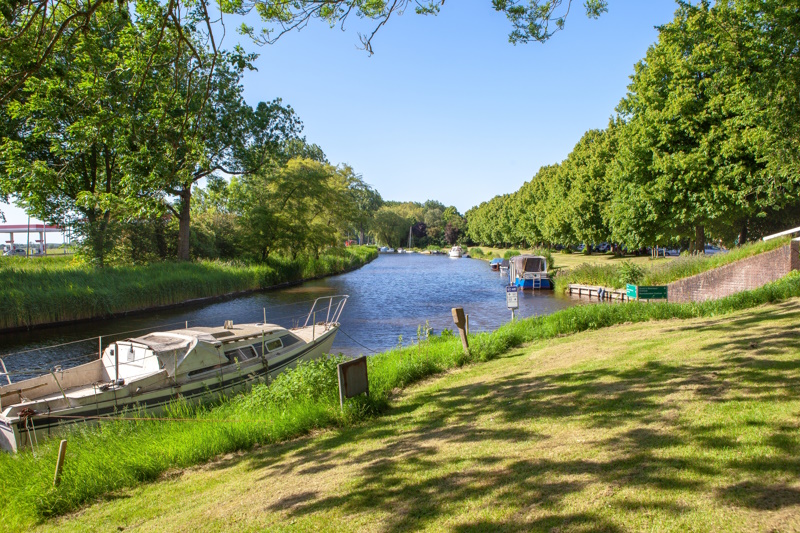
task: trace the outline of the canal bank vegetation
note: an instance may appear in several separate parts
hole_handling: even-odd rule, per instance
[[[712,255],[699,255],[691,256],[686,254],[667,260],[652,260],[648,258],[637,263],[627,260],[602,263],[582,263],[568,270],[561,271],[554,277],[556,290],[566,291],[570,283],[600,286],[611,288],[623,288],[629,283],[640,285],[665,285],[677,280],[705,272],[709,270],[735,262],[742,259],[779,248],[789,243],[790,236],[752,243],[736,247],[725,253],[719,253]]]
[[[22,258],[1,258],[0,263],[0,277],[5,281],[0,288],[0,329],[27,327],[44,324],[109,316],[147,308],[175,305],[190,300],[220,296],[238,292],[264,289],[278,285],[337,274],[357,268],[377,257],[377,251],[371,247],[353,246],[346,248],[332,248],[317,256],[298,254],[295,258],[273,255],[263,262],[254,263],[214,260],[200,260],[191,262],[165,261],[139,265],[110,265],[100,268],[63,259],[41,261]]]
[[[776,1],[754,3],[740,0],[729,2],[679,2],[673,21],[658,28],[658,40],[635,66],[628,89],[606,129],[587,131],[563,162],[543,167],[516,192],[496,197],[466,212],[468,239],[481,246],[528,247],[538,243],[569,245],[615,243],[617,253],[656,246],[703,254],[705,242],[739,245],[800,224],[800,123],[793,119],[800,111],[800,74],[787,83],[787,73],[800,73],[792,11]]]
[[[52,471],[57,451],[57,441],[43,442],[35,454],[28,451],[15,455],[0,455],[0,495],[5,503],[0,511],[4,525],[13,530],[22,530],[47,518],[69,512],[104,495],[157,479],[167,471],[206,462],[222,454],[243,450],[300,436],[327,427],[351,427],[385,412],[400,390],[425,378],[468,364],[492,360],[523,344],[621,324],[657,320],[719,317],[733,312],[800,297],[800,274],[792,273],[783,279],[753,291],[743,292],[720,300],[689,304],[646,304],[635,302],[619,305],[600,304],[572,307],[547,316],[530,318],[506,324],[494,332],[470,335],[470,354],[463,353],[458,339],[448,331],[426,339],[420,327],[419,344],[385,352],[369,358],[370,396],[354,399],[343,412],[339,410],[334,369],[338,359],[334,357],[303,365],[278,377],[269,387],[256,387],[250,394],[238,396],[214,408],[194,409],[181,404],[173,406],[166,420],[147,420],[146,416],[130,416],[131,420],[106,421],[97,426],[82,426],[69,435],[69,453],[60,487],[52,486]],[[603,416],[603,410],[593,411],[592,403],[586,405],[584,417]],[[657,349],[660,344],[655,338],[652,345]]]

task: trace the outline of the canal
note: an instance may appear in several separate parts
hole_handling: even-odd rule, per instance
[[[356,271],[279,290],[254,293],[221,301],[133,315],[127,317],[0,335],[0,355],[13,354],[3,358],[14,380],[45,372],[56,365],[73,366],[98,357],[98,335],[104,347],[107,343],[158,329],[178,329],[185,326],[215,326],[231,319],[234,323],[262,322],[265,310],[267,321],[289,327],[304,322],[310,307],[316,297],[340,294],[351,295],[341,319],[341,328],[332,350],[350,355],[366,354],[417,341],[418,328],[428,325],[438,334],[445,328],[454,329],[450,308],[463,307],[469,318],[471,332],[492,330],[510,320],[511,315],[506,306],[504,287],[508,278],[491,270],[487,262],[473,259],[415,254],[382,254],[378,259]],[[546,291],[520,293],[518,316],[544,315],[581,302]]]

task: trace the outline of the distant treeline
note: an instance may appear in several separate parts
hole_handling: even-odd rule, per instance
[[[731,245],[800,224],[800,119],[800,50],[800,15],[795,7],[776,1],[736,0],[691,4],[680,2],[673,21],[659,28],[659,39],[635,67],[628,90],[605,130],[589,130],[562,163],[543,167],[515,193],[496,197],[466,212],[469,238],[478,244],[495,246],[546,243],[566,244],[612,242],[632,248],[679,245],[701,250],[709,238]]]

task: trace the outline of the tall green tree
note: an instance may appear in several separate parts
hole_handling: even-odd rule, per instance
[[[3,129],[0,144],[0,193],[9,196],[29,213],[48,222],[65,224],[76,218],[92,258],[101,265],[114,240],[113,225],[118,217],[126,218],[133,210],[134,199],[125,189],[122,156],[128,148],[130,110],[141,98],[133,89],[131,72],[121,67],[136,37],[128,12],[114,5],[103,5],[96,10],[88,30],[74,33],[69,40],[57,40],[48,60],[16,91],[16,98],[0,108]],[[57,6],[51,16],[60,20],[71,16],[65,8]],[[9,70],[19,58],[0,58],[1,70]]]

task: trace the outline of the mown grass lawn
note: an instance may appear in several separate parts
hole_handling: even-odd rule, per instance
[[[453,371],[402,392],[385,416],[353,428],[320,432],[314,436],[228,456],[207,465],[168,473],[159,482],[113,493],[103,501],[39,527],[40,531],[410,531],[783,531],[800,529],[800,394],[800,298],[718,318],[650,322],[606,328],[524,346],[490,362]]]

